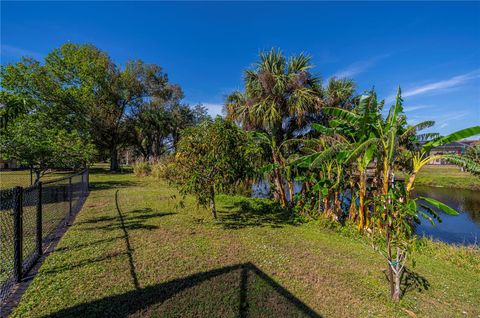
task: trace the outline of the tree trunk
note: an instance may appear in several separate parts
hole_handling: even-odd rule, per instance
[[[400,264],[399,254],[399,250],[397,247],[397,259],[396,270],[394,274],[395,276],[395,282],[393,291],[392,295],[392,299],[395,303],[400,301],[401,291],[401,278],[403,269],[401,273],[400,269],[402,266],[402,264]]]
[[[395,286],[394,291],[392,297],[392,299],[393,301],[398,303],[400,300],[401,292],[400,288],[401,274],[396,274],[395,277]]]
[[[340,221],[341,212],[341,208],[340,193],[337,191],[335,191],[334,194],[334,213],[339,219]]]
[[[387,160],[384,160],[383,180],[383,194],[385,195],[389,194],[388,193],[390,178],[390,171]]]
[[[277,196],[280,201],[282,208],[284,208],[287,206],[287,202],[285,190],[282,177],[279,169],[275,168],[274,170],[273,168],[273,177],[274,181],[275,189]],[[273,161],[275,165],[281,166],[281,161],[279,157],[277,155],[274,150],[275,144],[272,147],[272,155]]]
[[[289,180],[287,181],[289,192],[289,201],[290,205],[293,205],[294,197],[294,182],[293,180]]]
[[[387,227],[386,232],[386,236],[387,252],[388,264],[389,276],[390,288],[392,300],[394,295],[395,287],[394,276],[393,269],[390,262],[391,262],[392,257],[391,248],[391,239],[389,230]]]
[[[413,172],[412,175],[410,175],[408,183],[406,189],[407,193],[411,193],[410,192],[413,187],[414,181],[415,181],[417,172]]]
[[[112,147],[110,155],[110,171],[117,171],[119,170],[118,157],[118,150],[116,146],[116,145]]]
[[[366,194],[366,175],[364,170],[362,170],[361,172],[360,170],[359,183],[359,207],[358,211],[359,215],[359,223],[358,228],[359,230],[363,230],[366,224],[366,216],[364,203]]]
[[[287,205],[287,203],[285,191],[280,173],[279,173],[278,169],[275,169],[274,171],[274,175],[275,191],[277,192],[282,208],[285,208]]]
[[[350,186],[351,196],[351,200],[349,210],[349,217],[351,221],[355,220],[356,216],[356,205],[354,192],[354,188],[353,181]]]
[[[41,171],[38,169],[36,169],[34,170],[35,174],[35,180],[33,184],[37,184],[40,180],[41,176]]]
[[[215,202],[215,193],[214,186],[211,186],[210,191],[211,209],[212,215],[214,219],[217,219],[217,216]]]
[[[330,213],[330,194],[327,194],[323,199],[324,210],[324,214],[328,217]]]

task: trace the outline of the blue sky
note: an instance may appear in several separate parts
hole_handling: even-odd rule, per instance
[[[298,3],[279,2],[249,3],[216,2],[205,3],[121,2],[34,3],[1,1],[1,64],[18,61],[23,54],[40,59],[51,50],[68,41],[78,43],[91,43],[108,52],[120,66],[130,59],[138,59],[161,65],[168,74],[172,82],[180,84],[185,91],[185,102],[206,104],[211,114],[219,114],[225,96],[233,90],[242,88],[243,71],[256,61],[259,52],[276,46],[288,55],[305,52],[311,55],[316,72],[326,80],[332,76],[346,76],[357,80],[359,93],[374,86],[390,106],[398,84],[403,88],[406,111],[411,123],[429,119],[437,120],[435,130],[445,134],[466,127],[480,124],[480,2],[462,3],[434,2],[382,3],[378,2],[362,3],[336,3],[318,2]]]

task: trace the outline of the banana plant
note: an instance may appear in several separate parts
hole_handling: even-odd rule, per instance
[[[351,111],[339,108],[327,107],[324,110],[326,114],[334,116],[339,123],[338,127],[343,127],[343,131],[345,138],[350,142],[348,154],[345,159],[346,163],[350,164],[354,163],[357,171],[357,179],[359,204],[358,211],[359,220],[358,227],[360,231],[368,226],[368,210],[365,203],[367,192],[367,169],[369,165],[373,160],[377,152],[378,134],[377,124],[381,118],[379,110],[383,107],[383,103],[377,103],[376,95],[373,91],[368,94],[361,96],[355,108]]]
[[[300,169],[307,169],[315,172],[314,183],[311,190],[318,194],[318,209],[320,210],[323,204],[324,213],[328,216],[340,215],[340,190],[344,174],[344,161],[345,157],[344,152],[348,145],[345,138],[340,134],[336,132],[335,128],[331,128],[318,124],[312,124],[310,127],[321,135],[317,138],[307,140],[303,140],[303,145],[302,150],[305,155],[295,157],[290,160],[290,166],[296,167]]]
[[[424,197],[411,198],[404,183],[395,183],[389,187],[387,194],[376,197],[374,201],[378,212],[373,218],[377,218],[381,226],[378,230],[374,229],[372,237],[375,250],[379,251],[387,261],[390,286],[391,297],[393,301],[398,302],[401,297],[401,278],[404,273],[407,257],[418,242],[415,232],[415,226],[412,222],[420,224],[422,216],[435,225],[435,221],[441,222],[441,219],[436,210],[440,210],[449,215],[455,216],[459,214],[456,210],[443,203],[432,198]]]
[[[436,138],[424,144],[419,150],[414,152],[412,158],[412,171],[408,178],[407,187],[407,192],[411,192],[418,173],[427,163],[437,159],[445,159],[457,165],[465,167],[471,172],[480,173],[480,165],[468,158],[456,155],[448,154],[430,154],[430,151],[434,148],[440,146],[459,140],[480,134],[480,126],[475,126],[460,130],[446,136]]]

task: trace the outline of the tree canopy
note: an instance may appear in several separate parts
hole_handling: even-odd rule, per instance
[[[232,119],[247,130],[253,130],[261,132],[268,138],[269,160],[273,163],[269,175],[274,185],[275,195],[280,201],[283,207],[287,205],[286,191],[282,179],[286,179],[292,189],[293,178],[289,175],[285,159],[294,151],[284,142],[293,138],[298,138],[309,132],[309,124],[322,119],[322,107],[329,105],[346,105],[354,93],[354,85],[352,81],[345,79],[331,79],[326,89],[322,85],[320,77],[312,72],[313,67],[309,56],[302,54],[288,58],[284,56],[280,50],[273,49],[268,52],[261,53],[257,64],[251,69],[245,71],[244,78],[245,92],[236,91],[227,97],[226,106],[227,118]]]
[[[164,143],[178,140],[179,129],[194,123],[205,114],[180,103],[183,93],[180,87],[169,82],[167,75],[160,66],[139,61],[130,61],[122,68],[116,65],[106,53],[92,45],[67,43],[49,53],[43,64],[31,58],[24,58],[20,62],[3,66],[0,73],[4,99],[9,98],[3,118],[11,118],[14,114],[25,111],[19,105],[28,104],[30,110],[45,113],[51,120],[60,124],[68,131],[77,130],[90,135],[100,154],[105,153],[110,154],[111,170],[118,170],[118,151],[123,147],[132,146],[147,159],[151,156],[159,155]],[[131,132],[132,123],[136,132]]]
[[[92,161],[94,154],[94,147],[86,137],[79,134],[76,130],[68,131],[51,124],[40,114],[24,115],[18,118],[0,133],[0,152],[5,159],[16,159],[25,164],[36,172],[36,183],[47,169],[54,168],[61,168],[74,169],[85,166]]]

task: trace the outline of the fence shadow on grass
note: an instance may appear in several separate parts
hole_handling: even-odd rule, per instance
[[[114,258],[123,256],[127,254],[126,252],[117,252],[115,253],[109,254],[107,255],[90,258],[79,261],[73,264],[69,264],[61,266],[55,267],[50,268],[45,270],[42,270],[41,274],[43,275],[48,274],[53,274],[60,273],[76,269],[82,267],[97,263],[100,263]]]
[[[163,217],[176,214],[172,212],[156,212],[152,213],[133,216],[129,214],[125,215],[122,215],[122,222],[111,222],[119,219],[117,215],[117,217],[101,217],[93,219],[89,219],[78,223],[81,224],[90,224],[96,226],[86,227],[81,230],[92,231],[102,230],[106,231],[127,230],[154,230],[160,228],[156,225],[150,224],[146,224],[145,221],[156,218]]]
[[[78,225],[94,225],[96,226],[82,228],[82,230],[108,230],[136,230],[140,229],[149,230],[153,230],[158,228],[158,226],[149,224],[144,224],[146,220],[177,214],[173,212],[160,212],[157,210],[150,208],[135,209],[127,212],[128,213],[118,213],[119,209],[118,198],[118,189],[115,195],[116,208],[118,214],[113,216],[99,216],[81,221],[77,222]]]
[[[126,317],[133,314],[140,317],[162,316],[167,315],[173,317],[200,316],[209,317],[226,316],[249,317],[322,317],[287,290],[251,263],[243,263],[198,273],[163,283],[133,290],[124,294],[112,296],[58,311],[46,317]]]
[[[292,214],[288,210],[281,208],[279,204],[272,201],[260,199],[245,199],[226,207],[227,210],[220,210],[219,212],[224,228],[229,229],[238,229],[247,227],[264,226],[275,228],[279,228],[288,224],[292,225],[295,224]]]

